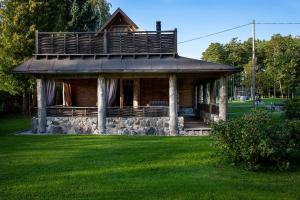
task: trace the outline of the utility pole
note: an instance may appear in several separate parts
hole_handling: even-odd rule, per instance
[[[256,94],[255,96],[256,90],[256,64],[255,47],[255,20],[253,20],[252,23],[252,66],[253,64],[252,69],[252,83],[251,92],[253,103],[253,108],[256,108],[255,98]]]

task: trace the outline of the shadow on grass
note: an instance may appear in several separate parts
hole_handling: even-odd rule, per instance
[[[216,160],[211,157],[211,140],[206,137],[152,137],[98,136],[5,136],[1,137],[0,178],[1,193],[15,199],[177,199],[251,199],[255,198],[270,199],[282,198],[291,199],[299,197],[298,189],[300,185],[299,179],[300,171],[278,173],[274,172],[266,173],[255,173],[242,170],[229,165],[218,167]]]

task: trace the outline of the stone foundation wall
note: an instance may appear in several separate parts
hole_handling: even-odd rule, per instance
[[[106,120],[106,134],[123,135],[169,135],[169,117],[129,117],[125,118],[121,117],[107,117]],[[97,125],[97,117],[47,117],[46,133],[65,134],[98,134]],[[179,132],[183,131],[184,121],[184,117],[178,117],[178,124]],[[37,132],[37,128],[38,122],[37,118],[32,118],[32,132],[35,133]]]

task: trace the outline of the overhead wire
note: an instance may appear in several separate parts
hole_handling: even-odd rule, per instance
[[[194,38],[186,40],[177,43],[180,44],[181,44],[197,40],[201,39],[215,35],[217,35],[226,32],[241,28],[252,24],[252,22],[249,23],[241,25],[226,29],[216,32],[209,34],[208,34]],[[300,22],[257,22],[254,24],[263,25],[300,25]]]
[[[200,39],[215,35],[219,34],[233,30],[241,28],[252,24],[250,23],[246,23],[248,24],[245,24],[238,26],[227,29],[213,33],[201,36],[191,39],[179,42],[178,44],[186,43],[189,42]]]

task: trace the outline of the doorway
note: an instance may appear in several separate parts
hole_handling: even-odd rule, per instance
[[[123,84],[124,98],[123,106],[133,106],[133,80],[123,80]]]

